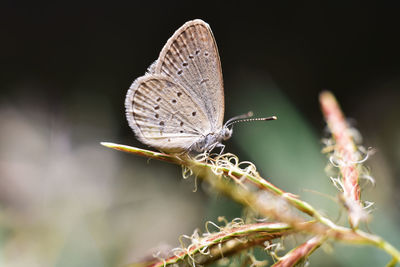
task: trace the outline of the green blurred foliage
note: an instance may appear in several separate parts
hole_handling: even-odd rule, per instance
[[[299,195],[332,219],[346,224],[345,212],[334,199],[337,193],[324,170],[328,160],[321,152],[324,125],[318,104],[318,93],[326,87],[334,92],[347,116],[359,123],[355,125],[365,138],[364,146],[377,148],[377,153],[367,162],[376,181],[376,188],[366,187],[362,199],[374,201],[373,219],[368,226],[372,232],[380,235],[400,249],[399,209],[400,141],[399,49],[397,8],[383,3],[300,3],[272,2],[236,5],[217,2],[211,4],[194,2],[181,5],[169,1],[149,2],[78,4],[57,2],[42,5],[35,2],[24,1],[5,3],[0,19],[3,32],[0,99],[0,266],[119,266],[145,256],[151,248],[169,244],[176,248],[180,234],[191,235],[196,228],[204,229],[206,220],[217,221],[218,215],[231,219],[243,215],[242,207],[202,185],[195,194],[193,179],[183,180],[179,167],[135,157],[100,147],[100,140],[144,147],[134,137],[125,120],[123,103],[127,88],[134,79],[143,74],[174,30],[189,19],[201,18],[211,24],[220,50],[226,89],[226,118],[253,110],[256,116],[278,115],[278,120],[266,123],[255,122],[235,125],[233,137],[227,143],[226,150],[256,164],[261,175],[284,190]],[[311,255],[311,266],[383,266],[390,258],[375,248],[329,243]],[[260,260],[264,253],[258,249],[256,256]]]

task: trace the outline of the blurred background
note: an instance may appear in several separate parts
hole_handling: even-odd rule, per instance
[[[1,8],[0,136],[0,266],[119,266],[139,259],[158,246],[178,246],[178,237],[183,234],[189,235],[197,228],[203,229],[207,219],[216,222],[219,215],[230,220],[243,214],[240,206],[202,186],[194,193],[194,179],[183,180],[179,167],[118,152],[100,146],[99,142],[106,141],[147,148],[136,140],[125,119],[123,103],[127,89],[135,78],[141,76],[158,55],[168,38],[186,21],[200,17],[210,24],[218,45],[224,74],[227,118],[253,110],[256,116],[278,115],[278,122],[237,124],[232,139],[226,143],[226,150],[254,163],[262,175],[284,190],[300,195],[332,219],[346,223],[345,213],[333,199],[337,193],[324,170],[327,163],[326,155],[321,154],[321,138],[326,137],[325,126],[319,107],[318,95],[325,88],[334,93],[352,124],[362,133],[364,146],[376,148],[376,153],[367,163],[376,182],[376,187],[366,186],[362,199],[375,202],[372,221],[368,225],[370,231],[383,237],[400,249],[400,198],[398,192],[400,185],[400,51],[398,6],[376,1],[367,3],[355,1],[340,3],[266,1],[263,5],[247,1],[242,4],[217,2],[133,1],[129,4],[113,2],[89,4],[67,2],[44,4],[28,1],[10,1]],[[312,266],[382,266],[391,259],[376,248],[349,246],[332,242],[310,256]]]

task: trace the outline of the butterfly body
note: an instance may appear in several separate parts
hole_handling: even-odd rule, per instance
[[[189,150],[195,151],[199,152],[210,151],[216,147],[220,147],[224,148],[224,146],[221,142],[230,138],[232,134],[232,130],[225,126],[220,130],[221,131],[209,133],[205,136],[201,136],[191,147]]]

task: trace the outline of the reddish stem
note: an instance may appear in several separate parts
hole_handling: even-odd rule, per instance
[[[274,264],[273,267],[289,267],[293,266],[303,259],[305,259],[316,249],[320,246],[324,239],[323,237],[316,236],[291,251],[284,256],[279,259],[279,261]]]
[[[347,123],[338,103],[333,95],[329,92],[323,92],[320,96],[320,102],[323,114],[330,130],[335,141],[335,150],[341,175],[343,194],[343,199],[345,200],[345,204],[350,212],[350,222],[355,228],[358,224],[360,213],[351,211],[354,210],[362,211],[362,206],[360,202],[359,171],[357,167],[357,162],[361,159],[352,137]]]

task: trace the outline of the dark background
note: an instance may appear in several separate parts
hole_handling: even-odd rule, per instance
[[[280,121],[263,126],[253,124],[239,125],[227,147],[243,160],[252,160],[268,176],[284,189],[316,187],[314,179],[305,184],[294,184],[309,175],[304,169],[318,169],[316,176],[328,187],[332,187],[323,171],[326,158],[322,155],[317,166],[307,151],[320,152],[325,123],[319,110],[318,95],[325,88],[334,93],[351,123],[363,134],[365,147],[374,147],[377,152],[370,165],[378,186],[367,190],[379,204],[376,211],[386,211],[374,230],[393,242],[399,233],[399,198],[395,192],[399,189],[400,161],[400,50],[398,5],[387,2],[360,2],[356,1],[337,3],[267,1],[263,4],[247,1],[238,4],[226,2],[133,1],[129,3],[65,3],[39,4],[35,2],[16,1],[4,4],[0,15],[1,39],[0,101],[1,143],[1,183],[0,200],[7,209],[3,240],[9,254],[4,260],[18,262],[13,253],[21,244],[29,252],[25,258],[51,265],[69,265],[72,254],[76,264],[108,265],[130,262],[161,241],[175,242],[180,234],[190,234],[195,227],[203,229],[205,217],[213,219],[215,215],[226,215],[218,209],[220,199],[201,192],[191,193],[193,184],[181,181],[179,170],[172,167],[107,150],[97,145],[101,140],[143,147],[135,138],[126,122],[123,103],[127,89],[136,77],[141,76],[158,55],[166,40],[186,21],[200,17],[210,24],[218,45],[224,74],[227,118],[253,110],[258,116],[276,114]],[[362,264],[352,251],[349,257],[330,254],[332,266],[346,266]],[[51,237],[43,246],[54,249],[54,255],[35,245],[31,247],[32,240],[41,236],[40,231]],[[173,198],[168,205],[177,205],[177,214],[156,212],[167,210],[157,203]],[[375,263],[383,264],[388,258],[380,253]],[[240,216],[240,208],[233,206],[231,217]],[[302,133],[312,139],[312,150],[303,137]],[[69,224],[70,216],[63,213],[68,209],[76,220]],[[182,200],[187,198],[195,200],[183,207]],[[260,140],[265,141],[265,150],[260,150]],[[139,237],[132,229],[148,234]],[[76,248],[74,244],[83,244],[84,249]],[[334,190],[323,193],[335,196]],[[63,214],[56,223],[51,220]],[[268,166],[274,159],[278,165]],[[138,205],[146,211],[137,212]],[[146,207],[151,199],[154,206]],[[162,224],[153,226],[155,220]],[[186,222],[183,227],[177,221]]]

